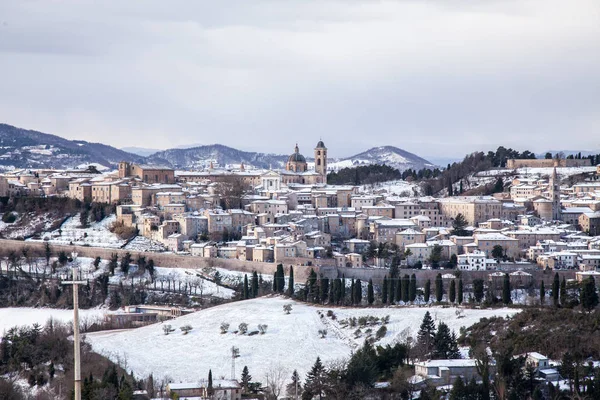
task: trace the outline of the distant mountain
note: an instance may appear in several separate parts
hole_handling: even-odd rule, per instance
[[[168,163],[174,167],[183,169],[190,168],[201,168],[208,167],[212,161],[214,166],[238,165],[242,163],[247,167],[264,168],[283,168],[289,156],[272,154],[241,151],[230,147],[218,144],[201,146],[190,148],[176,148],[158,152],[147,158],[153,162],[164,162]]]
[[[155,149],[139,147],[124,147],[120,150],[130,153],[145,157],[149,156],[158,152],[162,150],[158,149]]]
[[[379,164],[384,164],[403,171],[409,169],[434,168],[434,164],[412,153],[393,146],[382,146],[372,148],[364,152],[355,155],[351,157],[345,158],[329,163],[328,168],[333,170],[360,165]]]
[[[19,128],[5,124],[0,124],[0,166],[22,168],[72,168],[84,164],[96,163],[108,167],[115,167],[120,160],[141,162],[145,160],[141,157],[103,144],[77,140],[70,140],[54,135]]]

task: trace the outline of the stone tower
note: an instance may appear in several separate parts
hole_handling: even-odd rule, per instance
[[[560,220],[561,218],[560,190],[560,184],[557,176],[556,167],[554,167],[549,183],[549,193],[551,198],[552,204],[552,220]]]
[[[322,140],[320,140],[314,150],[315,151],[314,155],[315,163],[315,172],[321,176],[321,183],[327,183],[327,149],[324,144]]]

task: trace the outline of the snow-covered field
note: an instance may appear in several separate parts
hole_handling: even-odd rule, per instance
[[[132,251],[138,251],[159,252],[163,252],[168,249],[161,243],[153,241],[150,239],[143,236],[137,236],[127,244],[124,249]]]
[[[116,215],[112,215],[99,222],[90,224],[89,228],[81,228],[79,213],[69,219],[58,229],[52,232],[49,232],[42,235],[42,240],[47,239],[51,244],[67,245],[71,244],[78,245],[85,245],[94,247],[115,248],[120,248],[126,243],[115,234],[110,232],[109,228],[116,220]]]
[[[361,190],[365,192],[370,192],[374,190],[386,190],[389,196],[393,196],[416,197],[420,195],[421,189],[419,185],[417,184],[402,180],[396,180],[394,181],[390,181],[378,183],[370,185],[365,185],[361,187]]]
[[[31,325],[36,323],[43,327],[49,319],[64,322],[71,322],[73,318],[73,311],[64,309],[38,308],[0,308],[0,334],[15,326]],[[85,310],[80,310],[80,318],[91,320],[102,319],[107,310],[99,308]]]
[[[461,326],[470,326],[484,317],[513,315],[519,311],[514,309],[474,310],[464,310],[464,318],[456,318],[456,308],[426,307],[359,308],[335,308],[336,321],[326,316],[328,308],[313,306],[296,302],[280,297],[271,297],[235,302],[207,309],[169,321],[175,331],[168,335],[163,333],[163,323],[126,331],[90,333],[87,337],[94,350],[115,360],[127,360],[127,367],[140,377],[153,372],[156,379],[157,372],[176,381],[194,382],[207,376],[210,368],[216,377],[231,377],[231,346],[239,347],[240,357],[235,360],[237,379],[244,365],[248,367],[255,380],[265,382],[265,373],[274,368],[285,369],[286,374],[291,374],[293,368],[297,369],[303,379],[318,355],[326,364],[336,360],[348,358],[353,350],[362,344],[363,338],[354,338],[355,328],[343,328],[338,321],[346,318],[372,315],[379,317],[390,316],[387,334],[379,343],[391,343],[408,334],[414,337],[426,311],[430,312],[437,321],[445,321],[452,330],[458,331]],[[258,330],[258,324],[269,325],[265,335],[242,335],[233,333],[243,321],[248,324],[248,332]],[[179,328],[188,324],[194,328],[189,334],[183,335]],[[220,326],[223,321],[230,324],[228,333],[220,334]],[[294,308],[288,316],[283,311],[283,305],[292,303]],[[323,339],[317,332],[325,328],[329,333]]]

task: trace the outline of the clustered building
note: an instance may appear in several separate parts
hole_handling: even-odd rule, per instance
[[[434,251],[439,251],[444,261],[456,257],[457,267],[464,270],[495,269],[500,259],[491,255],[497,246],[501,246],[504,259],[528,260],[546,268],[583,268],[588,270],[600,267],[600,218],[600,184],[596,181],[586,181],[562,188],[555,167],[548,179],[514,178],[508,191],[494,196],[418,197],[401,197],[352,185],[327,185],[327,149],[322,140],[314,147],[314,167],[308,163],[296,144],[283,169],[258,170],[240,165],[233,168],[216,168],[214,163],[200,171],[176,171],[168,167],[120,162],[116,171],[102,173],[95,167],[70,171],[15,171],[0,177],[0,196],[66,196],[83,201],[117,204],[117,223],[136,228],[139,234],[164,244],[167,248],[200,257],[217,257],[259,262],[287,262],[296,264],[327,263],[340,267],[362,267],[364,262],[363,254],[372,241],[396,246],[404,255],[406,264],[428,263]],[[455,236],[451,228],[458,215],[463,216],[469,226],[466,236]],[[385,260],[376,260],[376,265],[385,266]]]

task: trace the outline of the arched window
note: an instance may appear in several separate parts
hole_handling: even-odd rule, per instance
[[[317,165],[320,166],[321,164],[321,159],[317,159]]]

